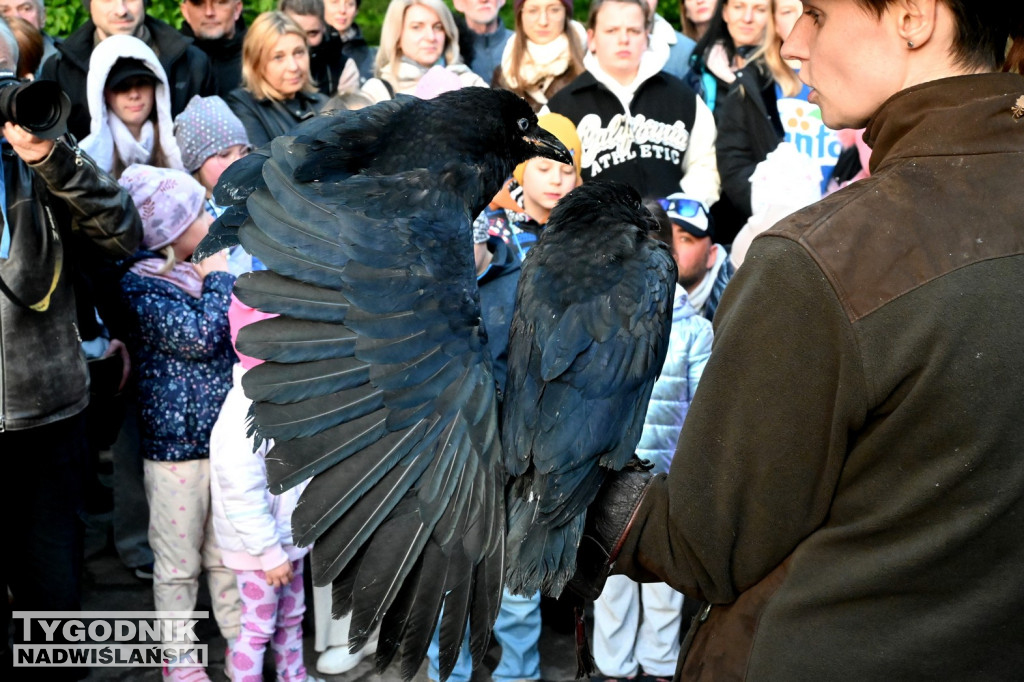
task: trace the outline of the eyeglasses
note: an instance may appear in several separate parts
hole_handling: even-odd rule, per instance
[[[663,198],[656,201],[667,213],[673,213],[678,215],[682,218],[692,218],[702,214],[706,214],[706,210],[701,202],[697,200],[688,198]]]

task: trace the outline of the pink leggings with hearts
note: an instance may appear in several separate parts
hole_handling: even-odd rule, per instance
[[[277,679],[282,682],[297,682],[306,679],[307,673],[303,663],[302,620],[305,609],[303,582],[303,563],[301,559],[292,562],[294,576],[289,584],[281,588],[270,587],[263,571],[235,571],[242,603],[241,614],[241,630],[231,653],[234,682],[262,682],[264,655],[269,641],[273,652]]]

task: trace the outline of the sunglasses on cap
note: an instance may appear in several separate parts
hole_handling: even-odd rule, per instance
[[[701,214],[706,214],[706,210],[701,202],[697,200],[689,198],[663,198],[656,201],[667,213],[676,214],[684,219],[696,217]]]

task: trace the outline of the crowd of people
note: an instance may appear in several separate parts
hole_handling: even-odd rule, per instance
[[[344,673],[376,649],[374,636],[357,653],[347,650],[347,621],[330,615],[330,587],[314,590],[317,662],[302,661],[303,549],[292,545],[290,517],[301,488],[276,498],[265,490],[266,442],[256,448],[247,431],[242,376],[256,362],[233,347],[238,329],[261,316],[230,295],[235,276],[264,267],[238,247],[192,265],[192,251],[222,211],[212,195],[219,177],[232,162],[324,111],[358,109],[404,94],[426,97],[461,87],[501,87],[522,95],[572,154],[574,166],[537,158],[520,165],[474,224],[474,248],[482,309],[499,386],[504,380],[507,329],[521,262],[543,231],[553,206],[577,185],[601,177],[631,183],[646,199],[678,267],[669,358],[655,387],[638,452],[666,474],[683,439],[704,444],[718,419],[739,418],[725,410],[684,431],[684,423],[711,353],[715,314],[754,237],[797,210],[872,174],[862,116],[825,118],[798,75],[808,55],[782,46],[807,8],[800,0],[681,0],[678,28],[657,13],[657,0],[592,0],[585,24],[574,20],[574,0],[513,0],[514,26],[506,27],[498,14],[505,0],[454,0],[455,14],[440,0],[390,0],[376,47],[368,44],[357,22],[360,0],[281,0],[278,9],[245,21],[242,0],[183,0],[181,30],[148,15],[144,0],[87,0],[89,20],[65,37],[47,35],[43,0],[0,0],[0,70],[57,82],[71,101],[67,139],[43,140],[7,121],[3,133],[4,236],[0,248],[0,436],[7,457],[16,487],[6,505],[27,521],[6,531],[27,560],[5,563],[4,578],[18,610],[74,610],[80,601],[82,483],[91,477],[100,450],[113,456],[114,544],[126,568],[151,581],[157,610],[184,611],[195,608],[200,576],[205,573],[232,680],[260,674],[268,646],[280,680]],[[630,572],[652,582],[612,575],[594,607],[593,646],[600,680],[667,680],[675,674],[689,617],[704,605],[676,587],[714,602],[723,598],[693,578],[654,582],[655,571],[638,559]],[[493,634],[503,650],[494,680],[540,680],[540,596],[505,593]],[[467,640],[450,680],[468,682],[472,673]],[[163,673],[171,679],[207,680],[203,668],[169,667]],[[438,679],[437,637],[427,655],[430,679]],[[743,346],[746,367],[756,365],[758,337]],[[892,3],[864,0],[881,18]],[[908,49],[927,46],[911,35]]]

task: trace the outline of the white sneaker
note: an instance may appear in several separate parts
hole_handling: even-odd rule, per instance
[[[376,651],[377,641],[376,632],[363,648],[355,653],[350,653],[347,646],[331,647],[324,651],[319,657],[316,664],[317,672],[328,675],[335,675],[347,672],[357,666],[365,657],[373,655]]]

